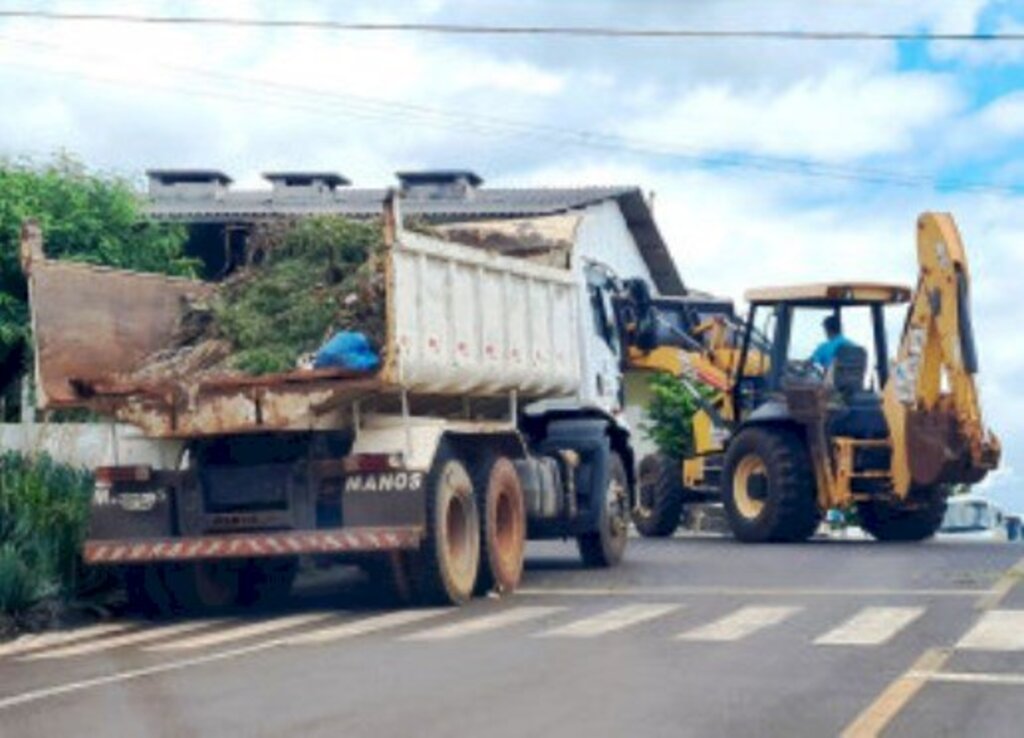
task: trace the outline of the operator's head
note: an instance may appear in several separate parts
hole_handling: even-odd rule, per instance
[[[823,320],[822,325],[826,335],[830,339],[835,337],[840,334],[841,330],[840,322],[837,316],[833,315],[829,315]]]

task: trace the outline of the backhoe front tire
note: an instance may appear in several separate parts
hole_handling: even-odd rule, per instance
[[[793,542],[807,540],[815,531],[822,517],[816,502],[814,475],[806,445],[799,434],[787,428],[775,427],[753,427],[742,430],[731,442],[726,454],[722,485],[722,500],[730,528],[737,539],[744,542]]]
[[[679,526],[683,507],[684,488],[682,482],[682,469],[680,461],[662,453],[655,453],[645,457],[640,464],[637,496],[638,500],[632,511],[632,521],[639,533],[645,537],[659,538],[672,536]]]
[[[861,527],[878,541],[891,542],[913,542],[922,541],[932,537],[941,525],[946,509],[947,490],[942,486],[912,490],[909,504],[900,505],[880,500],[859,503],[857,508]]]

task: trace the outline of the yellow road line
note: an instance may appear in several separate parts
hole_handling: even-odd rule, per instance
[[[867,707],[841,734],[841,738],[867,738],[878,736],[881,732],[913,698],[932,676],[938,672],[949,658],[951,651],[947,649],[930,649],[922,654],[909,670],[888,685],[872,704]]]
[[[997,608],[1009,593],[1024,577],[1024,558],[1021,558],[1018,562],[1004,572],[992,588],[982,595],[975,604],[975,609],[982,610],[989,610]]]

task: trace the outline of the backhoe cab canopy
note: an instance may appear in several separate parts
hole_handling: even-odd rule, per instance
[[[768,305],[785,304],[797,307],[816,307],[823,308],[836,307],[901,304],[909,302],[912,290],[906,286],[880,283],[857,282],[853,283],[813,284],[784,287],[768,287],[748,290],[743,297],[751,305]]]

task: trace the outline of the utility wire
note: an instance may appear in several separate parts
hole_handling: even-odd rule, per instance
[[[445,35],[522,36],[543,36],[618,39],[731,40],[758,40],[812,42],[893,42],[897,41],[992,42],[1024,42],[1024,32],[979,32],[943,33],[806,30],[660,28],[637,28],[606,26],[498,25],[443,23],[374,23],[303,19],[267,19],[230,16],[154,15],[119,13],[93,13],[14,9],[0,11],[0,18],[68,22],[114,22],[151,25],[206,26],[283,29],[295,29],[377,33],[384,32],[417,33]]]
[[[745,169],[770,173],[911,188],[938,187],[971,192],[1018,194],[1020,189],[980,182],[950,181],[923,174],[903,173],[804,160],[736,153],[710,153],[675,143],[641,140],[600,132],[576,130],[400,102],[386,99],[323,91],[313,88],[157,61],[156,66],[207,81],[203,86],[186,86],[152,80],[146,82],[147,88],[211,99],[262,105],[331,117],[343,113],[352,118],[367,120],[385,120],[402,125],[413,125],[448,131],[462,131],[492,140],[515,138],[688,162],[696,166]],[[70,59],[120,63],[123,59],[103,54],[74,54],[53,43],[0,36],[0,41],[53,52]],[[57,70],[15,62],[7,66],[123,87],[131,82],[121,78]]]

